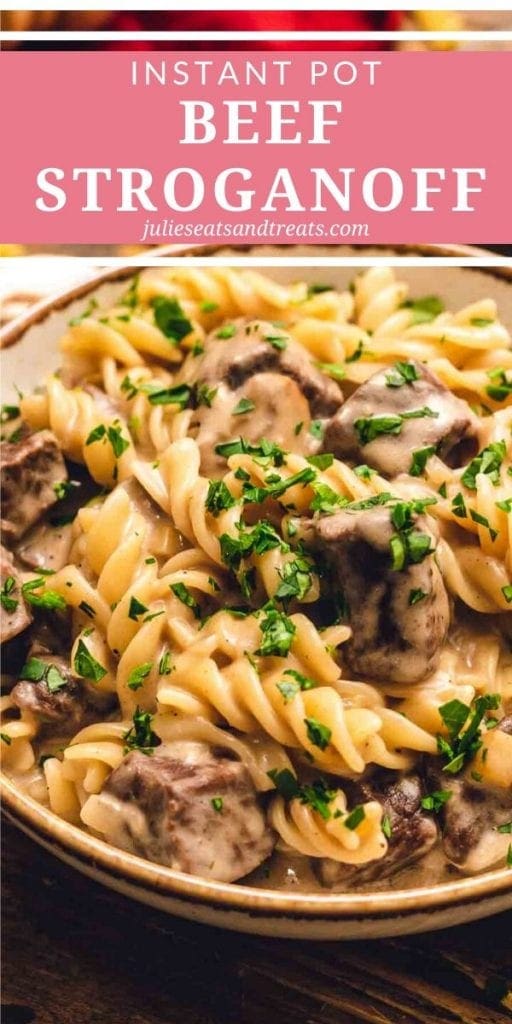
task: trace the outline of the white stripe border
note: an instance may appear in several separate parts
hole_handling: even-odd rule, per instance
[[[512,42],[512,30],[466,31],[453,32],[445,31],[334,31],[330,32],[286,31],[158,31],[147,31],[0,31],[0,42],[97,42],[131,41],[166,42],[204,42],[233,41],[262,42],[267,41],[288,43],[296,41],[301,42],[347,41],[406,42]]]

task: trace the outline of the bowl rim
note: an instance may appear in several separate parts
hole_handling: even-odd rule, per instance
[[[512,892],[512,869],[505,867],[427,887],[423,886],[369,893],[295,893],[203,879],[148,861],[112,846],[100,839],[61,818],[22,791],[8,775],[0,771],[0,799],[6,815],[35,838],[45,842],[53,852],[71,855],[85,866],[93,866],[110,876],[161,896],[180,898],[192,903],[259,915],[331,920],[351,918],[358,915],[364,918],[395,918],[467,904]],[[123,280],[140,272],[145,266],[142,253],[139,262],[123,262],[112,268],[100,270],[85,281],[42,299],[0,332],[0,348],[7,348],[21,340],[27,330],[43,321],[54,311],[60,310],[104,284]],[[483,249],[458,245],[415,245],[411,246],[388,246],[396,251],[423,255],[428,265],[428,256],[450,255],[463,258],[488,255]],[[151,253],[162,256],[213,255],[221,246],[165,246]],[[461,269],[483,271],[512,283],[512,266],[477,267],[462,263]],[[290,248],[283,245],[283,263]],[[236,248],[253,251],[257,245]]]
[[[203,879],[148,861],[112,846],[59,817],[19,789],[5,773],[0,773],[0,796],[6,815],[36,838],[46,841],[51,851],[71,855],[82,863],[150,892],[226,909],[262,915],[325,919],[355,917],[402,917],[408,914],[428,913],[443,908],[467,904],[512,892],[512,871],[506,867],[429,887],[423,886],[394,891],[362,893],[295,893]]]

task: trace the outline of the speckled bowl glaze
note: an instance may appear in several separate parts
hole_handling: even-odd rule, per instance
[[[89,877],[114,890],[173,915],[237,931],[279,937],[329,940],[374,938],[420,932],[456,925],[512,908],[512,870],[504,868],[426,888],[397,889],[378,893],[311,894],[267,890],[245,885],[205,881],[144,860],[114,848],[62,820],[17,789],[8,777],[1,775],[1,792],[5,816],[51,853]],[[126,279],[141,268],[133,265],[103,272],[62,294],[33,306],[27,314],[4,330],[0,338],[2,346],[2,402],[13,399],[14,384],[30,391],[58,362],[57,341],[70,317],[78,314],[91,294],[108,303],[125,287]],[[400,268],[399,272],[416,294],[437,292],[453,309],[485,294],[496,298],[503,321],[512,325],[512,268],[433,267],[426,263],[418,268]],[[266,247],[243,250],[250,257],[281,255],[283,264],[264,271],[282,282],[302,277],[310,281],[322,279],[343,287],[355,271],[349,267],[314,267],[314,256],[367,256],[371,266],[373,256],[385,254],[386,250],[331,248],[327,250],[299,248],[271,249]],[[467,257],[486,254],[456,246],[400,247],[399,254]],[[167,256],[229,254],[229,250],[170,248],[161,251]],[[286,256],[311,256],[311,267],[286,266]]]

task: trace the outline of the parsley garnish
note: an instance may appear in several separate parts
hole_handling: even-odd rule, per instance
[[[273,769],[267,773],[273,782],[280,795],[286,800],[298,799],[303,804],[310,807],[326,821],[332,817],[329,805],[337,795],[337,790],[329,789],[323,779],[317,779],[312,784],[300,786],[296,778],[289,769]]]
[[[222,327],[219,330],[216,334],[216,338],[222,340],[227,340],[233,337],[236,333],[237,328],[235,324],[227,324]]]
[[[68,681],[55,664],[49,664],[35,657],[30,657],[19,673],[20,680],[26,680],[34,682],[44,681],[50,693],[57,692],[67,685]]]
[[[471,707],[455,699],[441,706],[439,712],[449,734],[449,742],[441,735],[436,736],[439,752],[448,759],[443,771],[453,774],[458,773],[463,767],[466,761],[471,759],[482,746],[480,726],[487,710],[496,710],[502,701],[499,694],[487,694],[476,698]]]
[[[147,662],[136,667],[130,672],[127,684],[128,688],[134,691],[142,687],[144,681],[148,676],[152,668],[152,662]]]
[[[512,584],[510,585],[506,585],[500,589],[508,604],[512,602]]]
[[[21,412],[20,408],[17,406],[5,404],[2,404],[1,408],[0,417],[0,423],[4,424],[19,417]]]
[[[210,387],[205,383],[196,386],[195,391],[195,400],[198,407],[203,405],[210,408],[218,390],[216,387]]]
[[[473,521],[478,524],[486,528],[489,532],[492,541],[494,541],[498,535],[498,531],[497,531],[491,527],[487,518],[479,513],[474,509],[470,509],[470,516]]]
[[[128,617],[134,621],[137,621],[139,617],[148,611],[148,607],[141,602],[134,596],[132,595],[130,599],[128,614]]]
[[[381,829],[384,835],[388,839],[390,839],[392,835],[392,826],[390,816],[387,814],[385,814],[382,819],[381,825]]]
[[[419,375],[414,364],[408,361],[397,361],[394,365],[390,373],[386,374],[386,387],[399,388],[407,384],[419,380]]]
[[[309,434],[316,439],[322,440],[325,432],[325,425],[322,421],[317,419],[318,420],[312,420],[309,427]]]
[[[79,325],[85,319],[91,316],[92,312],[98,307],[98,303],[96,299],[92,298],[84,310],[81,314],[69,320],[68,325],[73,327]]]
[[[364,807],[362,805],[358,805],[352,810],[346,818],[343,823],[345,827],[352,831],[356,829],[366,816]]]
[[[6,612],[11,613],[17,609],[19,602],[18,600],[10,596],[15,588],[16,584],[15,576],[8,576],[3,583],[0,593],[0,603]]]
[[[490,444],[486,447],[469,463],[461,477],[461,482],[469,489],[476,490],[476,476],[479,474],[487,474],[494,485],[498,485],[500,481],[500,471],[503,460],[506,454],[506,445],[505,441],[499,441]]]
[[[214,811],[221,814],[223,807],[223,797],[212,797],[211,800],[211,804]]]
[[[362,464],[354,467],[354,473],[360,478],[364,480],[369,481],[372,476],[376,475],[376,470],[372,468],[365,464]]]
[[[227,534],[221,535],[219,539],[222,561],[235,572],[239,567],[242,559],[249,557],[252,553],[260,554],[278,547],[283,551],[289,551],[289,546],[284,543],[272,525],[267,520],[261,520],[250,530],[243,530],[243,523],[239,523],[239,537],[233,537]]]
[[[485,388],[487,395],[495,401],[500,402],[505,401],[512,393],[512,380],[507,377],[504,369],[500,368],[487,371],[487,376],[491,379],[492,383]]]
[[[259,655],[285,657],[289,652],[296,632],[296,628],[292,621],[269,602],[264,608],[265,616],[260,623],[260,628],[263,638],[260,648],[255,652]]]
[[[199,604],[192,595],[186,585],[181,582],[170,585],[170,589],[181,602],[192,610],[194,617],[198,619],[201,618],[201,610]]]
[[[234,506],[237,502],[222,479],[221,480],[210,481],[207,494],[205,501],[205,507],[213,516],[217,517],[221,512]]]
[[[307,288],[307,300],[318,294],[320,294],[334,290],[334,286],[329,284],[323,283],[310,283]]]
[[[421,601],[426,598],[428,594],[420,588],[410,589],[408,603],[411,606],[413,606]]]
[[[308,738],[311,744],[322,750],[325,750],[329,744],[332,734],[332,730],[327,726],[316,719],[316,718],[311,717],[303,719],[307,729]]]
[[[63,597],[55,591],[50,589],[41,594],[34,593],[46,583],[44,577],[39,577],[22,584],[22,593],[25,601],[33,606],[47,610],[56,610],[60,611],[66,608],[66,603]]]
[[[242,397],[232,412],[232,416],[244,415],[254,410],[255,408],[255,404],[252,400]]]
[[[133,716],[133,723],[129,730],[122,736],[126,743],[125,752],[134,750],[138,750],[149,756],[152,755],[154,747],[159,745],[161,741],[157,735],[153,732],[151,727],[153,716],[148,712],[144,712],[137,706]]]
[[[401,308],[408,308],[411,312],[412,320],[412,324],[418,324],[430,322],[443,312],[445,306],[437,296],[432,295],[425,296],[415,300],[407,300],[401,304]]]
[[[363,354],[364,350],[364,342],[361,338],[358,343],[357,347],[351,355],[345,357],[345,361],[347,364],[355,362],[359,360]]]
[[[280,351],[286,349],[288,344],[288,339],[282,336],[268,335],[263,338],[272,345],[272,347]]]
[[[178,344],[193,330],[193,326],[191,322],[184,313],[183,309],[177,299],[172,299],[162,296],[157,296],[152,300],[155,322],[166,338],[170,339],[173,344]]]
[[[452,790],[439,790],[427,795],[421,799],[421,806],[424,810],[431,811],[437,814],[451,797],[452,795]]]
[[[167,649],[161,657],[158,666],[158,671],[160,675],[168,675],[172,672],[171,659],[171,653]]]
[[[335,380],[343,380],[346,376],[346,370],[341,364],[316,361],[315,364],[321,372]]]
[[[312,581],[311,572],[312,566],[309,560],[303,557],[301,557],[289,562],[285,562],[279,573],[281,581],[277,590],[274,595],[275,599],[280,601],[286,606],[287,602],[294,598],[301,602],[310,589]]]
[[[91,680],[96,683],[100,681],[108,672],[91,654],[81,638],[78,643],[74,659],[74,668],[78,675]]]
[[[409,474],[412,476],[420,476],[424,471],[429,458],[436,453],[436,446],[427,446],[423,448],[413,450],[411,465],[409,469]]]
[[[254,457],[256,461],[260,460],[263,465],[270,463],[277,467],[282,466],[285,462],[285,453],[281,447],[275,443],[264,438],[255,446],[241,437],[238,439],[219,444],[215,446],[215,452],[226,459],[235,454],[248,454]]]

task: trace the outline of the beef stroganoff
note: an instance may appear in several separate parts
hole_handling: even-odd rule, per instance
[[[5,681],[2,699],[1,745],[5,770],[19,787],[63,818],[132,853],[201,877],[235,882],[249,875],[261,885],[319,885],[339,891],[443,877],[512,863],[512,347],[493,300],[481,299],[453,314],[435,296],[413,297],[388,267],[366,270],[342,293],[327,285],[281,285],[254,270],[148,268],[131,281],[115,308],[101,308],[93,297],[60,340],[61,370],[2,412],[3,545],[1,603]]]

